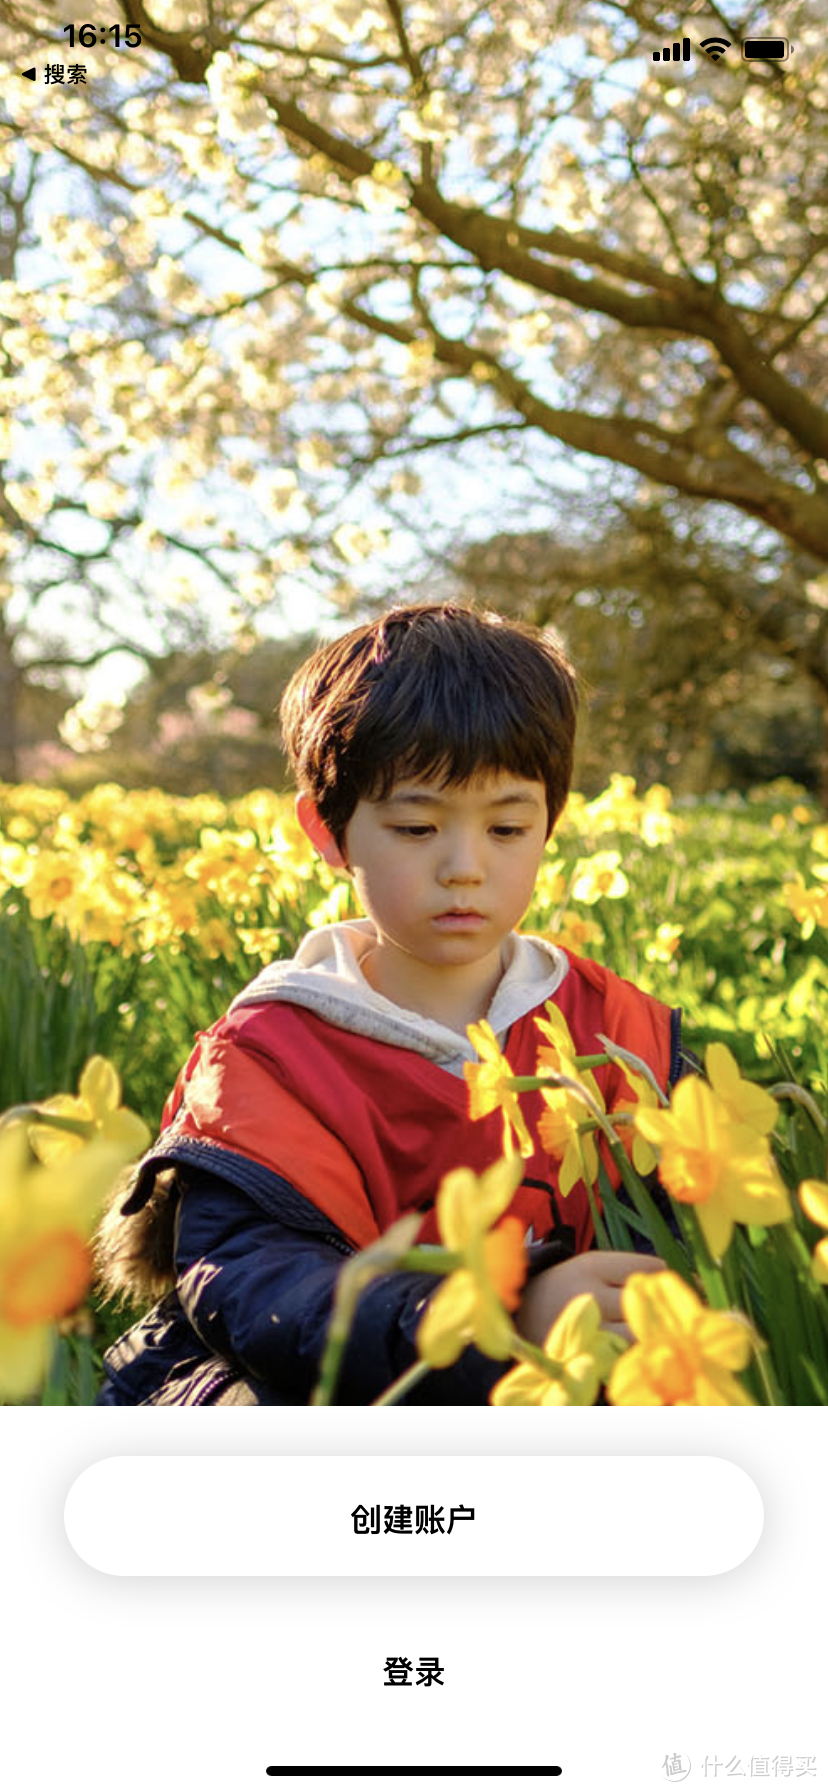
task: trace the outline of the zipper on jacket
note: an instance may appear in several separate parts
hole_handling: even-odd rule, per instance
[[[357,1254],[355,1248],[349,1244],[338,1235],[330,1234],[317,1235],[321,1242],[332,1245],[341,1255],[348,1256]]]

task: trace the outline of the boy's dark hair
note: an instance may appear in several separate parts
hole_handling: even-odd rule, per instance
[[[345,831],[360,799],[383,800],[401,779],[439,777],[445,785],[464,785],[484,771],[502,770],[545,783],[550,833],[570,789],[578,691],[573,669],[560,647],[527,625],[450,603],[401,606],[321,647],[293,674],[283,696],[280,711],[284,744],[299,789],[309,794],[342,851]]]

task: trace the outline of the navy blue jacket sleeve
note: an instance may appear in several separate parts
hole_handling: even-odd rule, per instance
[[[215,1175],[188,1172],[182,1180],[176,1244],[177,1294],[187,1318],[204,1343],[259,1384],[265,1384],[280,1403],[306,1404],[318,1379],[336,1280],[352,1247],[334,1225],[286,1183],[268,1174],[268,1211],[250,1193]],[[334,1398],[335,1404],[370,1404],[416,1360],[415,1335],[427,1300],[437,1287],[438,1277],[402,1271],[377,1278],[361,1296]],[[407,1404],[487,1404],[489,1391],[510,1367],[469,1347],[453,1367],[428,1374],[406,1397]]]

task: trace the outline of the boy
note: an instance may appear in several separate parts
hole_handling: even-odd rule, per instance
[[[146,1296],[174,1283],[172,1291],[107,1353],[103,1404],[306,1403],[316,1383],[337,1276],[346,1257],[381,1234],[402,1212],[422,1212],[421,1241],[437,1240],[432,1203],[443,1174],[463,1164],[479,1172],[502,1155],[501,1116],[471,1121],[463,1065],[475,1059],[465,1028],[486,1016],[516,1074],[534,1074],[540,1036],[534,1023],[551,997],[563,1009],[580,1052],[594,1052],[601,1032],[647,1058],[664,1088],[681,1074],[678,1015],[608,972],[515,930],[530,903],[540,858],[569,790],[576,711],[575,675],[560,650],[528,627],[449,604],[400,607],[316,651],[289,684],[280,709],[285,741],[299,790],[296,809],[303,829],[328,863],[352,877],[367,918],[318,929],[304,938],[295,959],[267,966],[198,1042],[165,1110],[162,1134],[101,1228],[100,1263],[106,1289]],[[525,1224],[531,1272],[514,1323],[538,1344],[573,1295],[593,1290],[607,1324],[621,1325],[620,1292],[628,1273],[661,1266],[651,1255],[590,1251],[593,1229],[584,1184],[559,1198],[556,1162],[538,1144],[510,1209]],[[415,1334],[436,1277],[402,1271],[378,1278],[361,1297],[335,1397],[340,1404],[369,1404],[415,1360]],[[507,1367],[469,1347],[453,1367],[429,1374],[406,1396],[410,1403],[482,1404]],[[534,1139],[543,1099],[534,1091],[520,1099]],[[597,1072],[609,1109],[621,1081],[612,1066]]]

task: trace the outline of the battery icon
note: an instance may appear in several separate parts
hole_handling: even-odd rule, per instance
[[[790,41],[783,38],[751,38],[743,41],[742,46],[742,55],[745,60],[770,61],[782,61],[788,59],[791,52]]]

